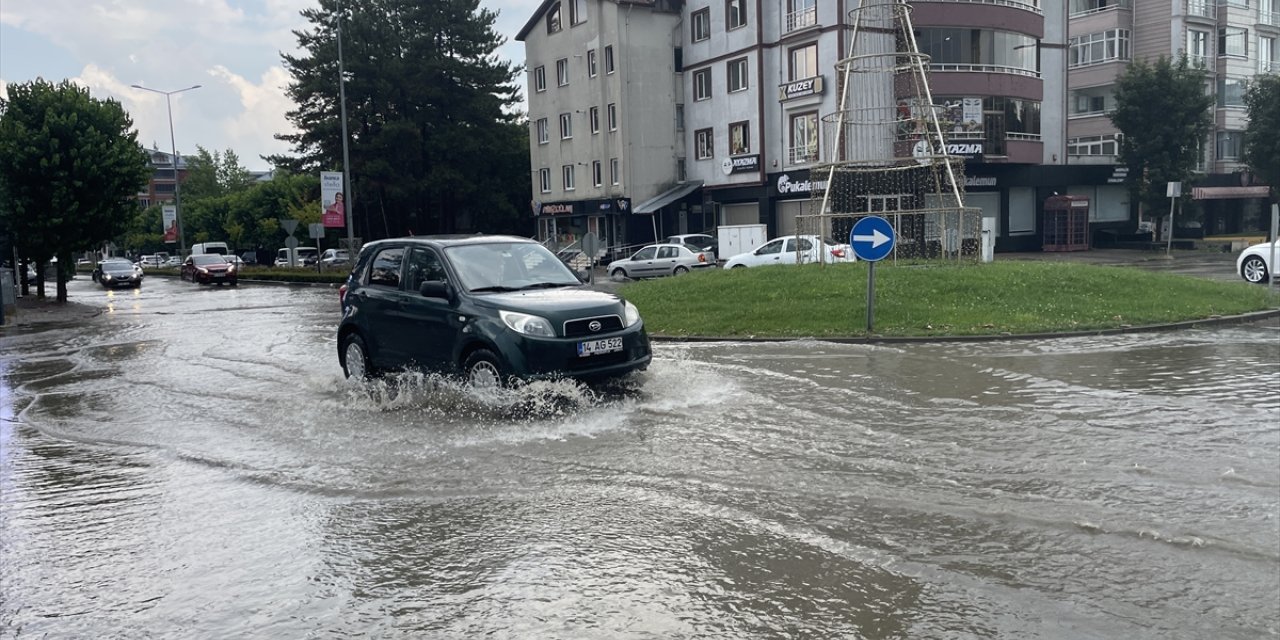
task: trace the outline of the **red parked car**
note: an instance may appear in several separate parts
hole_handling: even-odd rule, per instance
[[[199,284],[221,284],[226,283],[233,286],[237,283],[235,265],[228,263],[221,254],[202,254],[189,256],[182,265],[179,278]]]

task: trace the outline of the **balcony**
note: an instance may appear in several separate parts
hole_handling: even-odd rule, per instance
[[[935,72],[966,72],[989,73],[998,73],[1020,75],[1039,78],[1041,74],[1037,71],[1002,65],[974,64],[930,63],[929,70]]]
[[[1132,0],[1107,0],[1101,1],[1095,0],[1091,2],[1072,3],[1072,9],[1070,14],[1070,18],[1078,18],[1119,9],[1132,10]]]
[[[1039,0],[920,0],[923,1],[946,2],[962,2],[1005,6],[1020,9],[1043,15],[1043,13],[1039,5]],[[1130,0],[1122,0],[1121,1],[1127,2]]]
[[[1217,4],[1215,0],[1188,0],[1186,12],[1188,16],[1191,16],[1211,19],[1216,18],[1216,14]]]
[[[787,162],[788,166],[793,166],[811,164],[817,162],[818,156],[818,148],[816,144],[807,144],[804,145],[789,147],[787,151]]]
[[[1280,12],[1275,12],[1261,11],[1260,9],[1258,20],[1259,24],[1271,26],[1280,26]]]
[[[817,11],[816,7],[807,7],[787,14],[785,21],[785,33],[790,33],[802,29],[815,26],[817,25]]]

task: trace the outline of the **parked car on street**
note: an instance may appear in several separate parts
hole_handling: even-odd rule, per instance
[[[664,242],[671,244],[684,244],[691,245],[701,251],[710,253],[709,259],[714,262],[719,254],[719,243],[718,238],[707,234],[695,233],[668,236]]]
[[[1258,284],[1268,283],[1273,276],[1275,265],[1271,265],[1272,257],[1272,249],[1274,242],[1265,242],[1245,248],[1239,255],[1236,262],[1237,273],[1248,282]],[[1280,248],[1276,252],[1280,257]]]
[[[181,267],[183,261],[181,257],[176,256],[172,256],[164,260],[164,261],[160,266],[163,268],[176,268]]]
[[[201,254],[188,256],[181,266],[180,278],[198,284],[211,284],[216,283],[220,285],[224,283],[235,286],[237,282],[236,266],[228,263],[221,254]]]
[[[612,279],[657,277],[683,274],[695,269],[713,268],[716,264],[714,254],[709,252],[705,252],[692,245],[663,243],[644,246],[630,257],[611,262],[606,270]]]
[[[245,265],[245,261],[239,256],[232,254],[223,255],[224,260],[229,264],[234,265],[239,272]]]
[[[319,260],[322,267],[329,268],[343,267],[350,264],[350,255],[348,251],[344,249],[327,249],[321,255]]]
[[[137,288],[141,286],[143,275],[143,269],[137,265],[124,258],[109,258],[98,263],[91,275],[92,280],[99,283],[105,288],[115,288],[124,286]]]
[[[827,242],[815,235],[792,235],[776,238],[769,241],[752,251],[733,256],[726,261],[724,268],[756,267],[760,266],[815,263],[821,261],[826,263],[851,262],[856,260],[850,245]]]
[[[519,379],[570,377],[585,380],[611,379],[648,367],[652,350],[638,309],[616,294],[586,289],[579,278],[547,248],[532,240],[509,236],[423,236],[375,241],[362,247],[348,281],[338,290],[342,315],[337,331],[338,359],[346,376],[360,378],[391,370],[410,368],[436,372],[459,373],[474,387],[494,387]]]

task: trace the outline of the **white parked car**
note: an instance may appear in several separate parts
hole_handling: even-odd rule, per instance
[[[1237,272],[1248,282],[1258,284],[1267,283],[1272,276],[1274,267],[1271,263],[1272,259],[1272,249],[1274,242],[1265,242],[1248,247],[1241,252],[1237,259]],[[1277,261],[1280,261],[1280,248],[1276,248]]]
[[[714,268],[716,263],[714,253],[705,252],[692,245],[662,243],[645,246],[630,257],[610,262],[607,268],[610,277],[616,280],[624,278],[639,279],[639,278],[678,275],[697,269]]]
[[[828,263],[851,262],[856,260],[850,245],[829,243],[814,235],[790,235],[770,240],[753,251],[736,255],[728,259],[723,268],[753,267],[775,265],[816,263],[820,261]]]

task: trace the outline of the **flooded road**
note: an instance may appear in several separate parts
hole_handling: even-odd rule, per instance
[[[1280,636],[1280,333],[1275,324],[1049,341],[871,346],[818,343],[656,344],[654,366],[630,385],[598,392],[567,383],[541,384],[512,395],[477,397],[446,381],[405,375],[391,384],[354,385],[342,379],[333,343],[339,303],[333,289],[243,285],[231,290],[150,278],[141,291],[102,292],[84,279],[71,282],[72,299],[105,309],[90,321],[6,329],[0,336],[0,638],[477,638],[1255,638]]]

